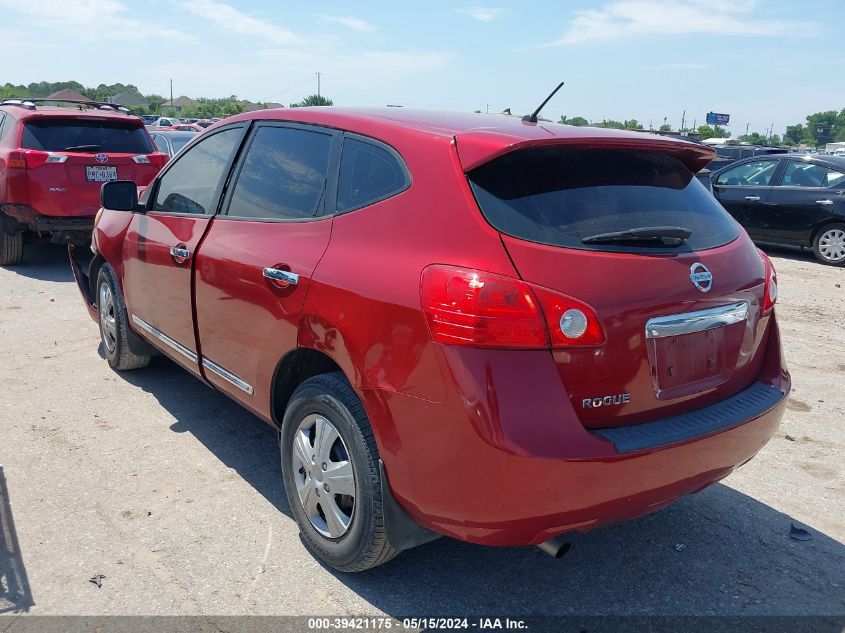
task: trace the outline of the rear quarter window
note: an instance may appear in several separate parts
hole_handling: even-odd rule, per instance
[[[25,123],[21,144],[23,148],[45,151],[64,151],[146,154],[154,151],[152,143],[144,127],[136,124],[114,120],[89,120],[77,118],[46,118],[32,120]]]
[[[338,214],[349,211],[386,199],[406,189],[410,182],[407,171],[400,159],[393,151],[379,145],[350,137],[345,137],[343,144],[338,184],[337,205]]]
[[[669,155],[657,152],[558,148],[546,148],[513,152],[479,167],[467,175],[480,209],[490,224],[503,233],[532,242],[571,248],[620,252],[673,252],[713,248],[731,242],[739,236],[741,229],[707,190],[680,161]],[[624,243],[585,244],[582,239],[595,235],[658,226],[682,227],[691,230],[691,237],[681,246],[666,246],[659,243],[640,244]]]

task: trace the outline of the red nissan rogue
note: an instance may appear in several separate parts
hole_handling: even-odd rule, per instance
[[[0,265],[19,264],[23,255],[24,235],[26,231],[49,235],[54,243],[87,242],[90,237],[101,184],[111,180],[132,180],[141,185],[148,184],[168,159],[157,151],[140,118],[130,115],[128,110],[116,104],[43,99],[24,100],[16,99],[0,102]]]
[[[440,535],[498,547],[535,544],[558,556],[568,548],[561,535],[643,515],[716,482],[753,457],[776,431],[790,387],[774,308],[778,283],[771,263],[693,175],[714,156],[705,146],[641,134],[496,116],[389,109],[308,108],[252,112],[223,120],[192,141],[138,197],[134,183],[114,182],[104,185],[87,275],[71,252],[72,266],[91,316],[100,326],[103,352],[115,370],[140,368],[160,352],[278,428],[284,487],[304,541],[316,557],[341,571],[362,571]]]

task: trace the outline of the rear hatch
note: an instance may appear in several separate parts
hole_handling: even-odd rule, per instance
[[[517,145],[485,162],[477,160],[467,176],[479,206],[489,223],[501,232],[503,243],[523,280],[570,296],[591,306],[604,330],[606,341],[599,346],[554,350],[553,356],[575,410],[586,427],[603,428],[634,424],[700,408],[736,394],[754,382],[762,365],[767,317],[762,313],[766,268],[753,243],[692,174],[709,158],[686,144],[669,145],[645,139],[628,144],[598,139],[588,144],[547,144],[522,148]]]
[[[20,144],[27,158],[29,205],[45,216],[94,216],[99,206],[99,194],[102,183],[114,180],[131,180],[140,185],[146,185],[153,179],[167,158],[157,153],[140,119],[88,116],[39,116],[26,121]]]

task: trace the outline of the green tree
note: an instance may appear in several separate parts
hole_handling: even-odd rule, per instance
[[[819,112],[806,116],[807,124],[806,128],[807,135],[818,148],[834,141],[837,133],[838,112],[832,111]]]
[[[574,126],[589,126],[589,122],[586,118],[579,116],[569,118],[562,114],[559,123]]]
[[[626,129],[643,129],[643,126],[635,119],[631,119],[629,120],[625,120],[622,125]]]
[[[298,107],[321,106],[332,106],[333,102],[331,99],[320,95],[313,94],[306,97],[301,101],[296,103],[291,103],[289,107]]]
[[[698,127],[698,131],[703,141],[710,138],[730,138],[730,132],[718,126],[703,125]]]
[[[161,107],[167,100],[163,96],[155,94],[151,94],[144,97],[147,102],[149,106],[150,113],[155,113],[159,112]]]
[[[791,145],[799,145],[805,142],[807,131],[803,124],[799,124],[787,126],[783,141]]]
[[[671,130],[671,125],[667,123],[663,123],[659,128],[659,131],[666,132],[672,131]]]

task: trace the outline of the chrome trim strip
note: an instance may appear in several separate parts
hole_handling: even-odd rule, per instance
[[[139,317],[133,314],[132,319],[133,322],[148,333],[153,337],[171,348],[175,351],[197,364],[197,354],[176,341]]]
[[[744,321],[748,318],[748,302],[739,302],[714,308],[673,315],[652,318],[646,324],[646,338],[651,339],[668,337],[699,332]]]
[[[254,391],[253,387],[238,377],[227,370],[206,358],[202,358],[202,363],[203,366],[241,390],[250,395],[252,395]]]

